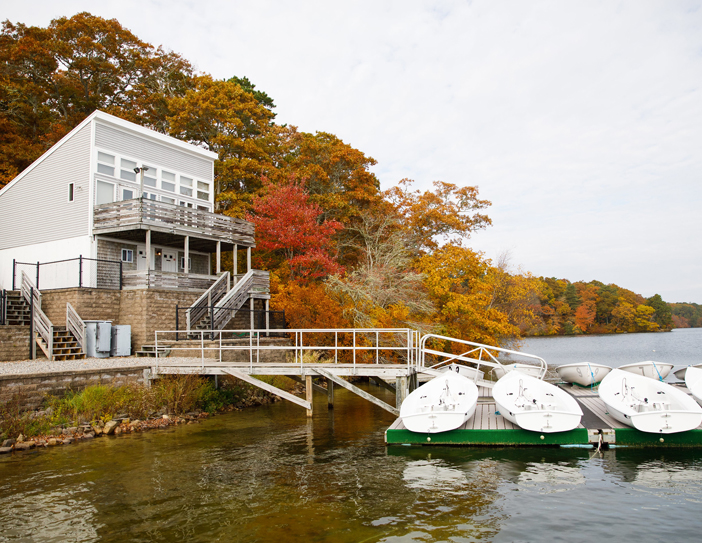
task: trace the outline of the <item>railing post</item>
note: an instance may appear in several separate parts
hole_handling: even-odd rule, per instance
[[[210,316],[211,340],[214,340],[214,305],[211,301],[211,297],[210,300]]]
[[[13,267],[12,286],[12,290],[14,291],[16,290],[15,285],[16,285],[15,281],[16,271],[16,261],[17,260],[13,259]]]
[[[36,279],[36,287],[38,291],[40,289],[39,284],[40,266],[40,262],[37,262]]]
[[[79,288],[82,288],[82,269],[83,259],[82,255],[83,254],[79,255]]]
[[[121,261],[119,261],[119,290],[121,291],[123,287],[123,262]]]
[[[33,287],[30,287],[30,322],[29,339],[30,343],[29,348],[29,358],[33,360],[35,359],[35,353],[34,330],[34,304]]]
[[[175,337],[177,342],[179,339],[179,333],[178,335],[179,327],[179,307],[177,303],[176,305],[175,324],[176,332],[176,336]]]

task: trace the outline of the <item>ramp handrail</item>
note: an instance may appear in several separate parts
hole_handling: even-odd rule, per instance
[[[85,324],[73,307],[69,302],[67,302],[66,321],[66,329],[73,334],[77,341],[82,351],[85,352]]]
[[[186,312],[186,329],[190,331],[192,325],[196,324],[209,310],[215,304],[225,296],[230,291],[230,273],[227,271],[222,274],[209,289],[208,289],[194,302]]]
[[[42,349],[49,360],[53,362],[53,325],[49,318],[45,315],[41,308],[41,292],[36,288],[31,280],[24,271],[22,271],[21,280],[21,293],[24,298],[33,308],[33,323],[34,329],[45,342],[46,347],[40,343],[39,344]]]
[[[482,365],[494,368],[505,368],[505,364],[501,363],[495,355],[491,354],[494,352],[508,354],[526,358],[538,363],[540,367],[539,378],[543,379],[548,368],[547,364],[545,360],[535,355],[525,353],[464,340],[433,334],[427,334],[421,338],[419,347],[420,351],[419,356],[419,365],[425,368],[425,354],[432,354],[438,356],[442,356],[447,358],[430,367],[433,368],[450,363],[455,360],[468,361],[476,364],[478,370]],[[447,353],[426,348],[426,342],[431,339],[436,339],[473,347],[462,354]],[[474,356],[477,352],[477,358]]]

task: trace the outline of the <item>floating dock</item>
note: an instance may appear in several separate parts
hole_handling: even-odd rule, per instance
[[[695,430],[673,434],[653,434],[641,432],[618,421],[607,413],[607,408],[595,390],[567,384],[558,384],[577,400],[583,412],[581,423],[576,429],[567,432],[543,433],[524,430],[513,424],[498,413],[489,388],[479,387],[480,396],[475,415],[461,427],[452,431],[433,434],[415,433],[406,429],[399,418],[385,431],[386,444],[474,446],[582,446],[605,447],[613,446],[640,447],[702,447],[702,425]]]

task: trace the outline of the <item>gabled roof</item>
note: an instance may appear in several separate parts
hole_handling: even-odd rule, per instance
[[[202,157],[214,160],[218,158],[218,154],[202,148],[163,134],[112,115],[99,110],[96,110],[73,129],[0,190],[0,196],[7,190],[50,156],[75,134],[94,120],[98,120],[117,127],[128,130],[139,135],[188,153],[198,155]]]

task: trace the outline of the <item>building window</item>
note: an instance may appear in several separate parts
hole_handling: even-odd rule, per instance
[[[96,205],[110,203],[114,202],[114,184],[101,181],[98,180],[96,183]]]
[[[165,196],[161,196],[161,201],[165,203],[171,204],[175,204],[176,202],[174,198],[167,197]]]
[[[171,192],[175,192],[176,184],[175,186],[176,177],[174,173],[168,172],[164,170],[161,176],[162,181],[161,185],[162,189]]]
[[[122,190],[122,200],[129,200],[134,198],[134,192],[132,189],[124,188]]]
[[[68,186],[68,202],[73,202],[74,200],[74,183],[69,183]]]
[[[145,165],[141,165],[144,170],[144,185],[155,188],[157,185],[157,168]]]
[[[143,194],[143,198],[152,200],[156,200],[157,198],[158,197],[154,194],[145,192]]]
[[[114,177],[115,169],[115,157],[106,153],[98,152],[98,157],[97,172],[105,174]]]
[[[185,259],[186,258],[182,257],[180,259],[180,268],[185,271]],[[190,258],[188,258],[188,271],[192,269],[192,259]]]
[[[129,249],[122,249],[121,252],[121,258],[122,262],[129,263],[133,263],[133,250]]]
[[[134,170],[137,168],[137,163],[131,160],[121,159],[120,164],[121,167],[120,172],[120,178],[129,181],[135,182],[137,174]]]

